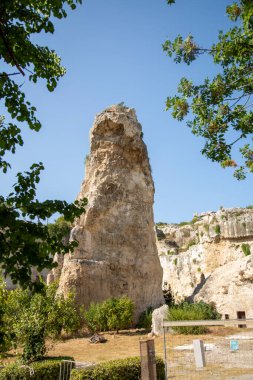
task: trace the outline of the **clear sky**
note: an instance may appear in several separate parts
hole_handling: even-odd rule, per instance
[[[189,66],[183,64],[177,65],[163,53],[161,45],[167,38],[174,39],[179,33],[186,36],[190,31],[202,46],[207,47],[216,40],[218,31],[226,29],[231,25],[226,16],[225,7],[232,2],[228,0],[177,0],[175,5],[169,7],[165,0],[84,0],[84,4],[73,11],[69,11],[67,19],[55,22],[56,32],[52,35],[41,35],[35,40],[54,49],[62,58],[62,63],[67,69],[67,73],[53,93],[49,93],[42,82],[36,85],[25,82],[24,86],[27,96],[38,109],[37,115],[44,126],[39,133],[25,132],[25,144],[15,155],[12,160],[13,172],[1,178],[3,192],[8,194],[15,179],[14,174],[29,168],[33,162],[42,161],[46,166],[38,191],[40,199],[65,199],[72,202],[78,193],[84,174],[84,160],[89,151],[89,132],[96,114],[112,104],[124,101],[127,106],[135,108],[144,133],[144,140],[147,145],[156,189],[154,210],[156,221],[178,222],[191,219],[194,213],[217,209],[221,206],[226,207],[246,206],[253,203],[252,196],[253,177],[241,182],[234,179],[230,170],[225,170],[203,157],[200,152],[203,142],[191,134],[185,123],[175,121],[165,109],[166,96],[175,94],[178,82],[183,75],[199,83],[207,76],[215,74],[217,69],[208,57],[203,57]]]

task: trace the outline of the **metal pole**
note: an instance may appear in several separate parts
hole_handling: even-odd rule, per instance
[[[62,362],[60,362],[60,367],[59,380],[61,380],[61,374],[62,370],[61,372],[62,368]]]
[[[167,362],[167,358],[166,345],[166,335],[165,328],[163,325],[163,341],[164,351],[164,355],[165,371],[165,380],[169,379],[168,378]]]

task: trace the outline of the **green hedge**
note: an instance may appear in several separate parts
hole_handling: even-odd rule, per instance
[[[71,373],[71,380],[135,380],[141,380],[141,374],[140,357],[132,357],[134,358],[121,359],[110,361],[103,363],[97,365],[93,367],[89,367],[85,369],[73,369]],[[164,364],[163,360],[159,358],[156,358],[157,370],[157,380],[165,380]]]
[[[49,359],[44,361],[31,363],[29,366],[31,368],[34,370],[34,375],[31,376],[28,366],[22,366],[21,364],[10,364],[3,368],[0,368],[0,380],[59,380],[60,368],[60,360]],[[72,358],[68,358],[68,360],[73,360]]]
[[[141,374],[140,357],[132,357],[134,358],[121,359],[105,362],[92,367],[81,369],[73,369],[71,372],[70,380],[137,380],[141,379]],[[60,366],[60,360],[47,360],[39,362],[35,362],[29,365],[34,371],[34,375],[30,376],[30,372],[27,366],[23,367],[19,364],[12,364],[0,369],[0,380],[59,380]],[[162,359],[156,357],[157,369],[157,380],[165,380],[164,368],[164,364]]]

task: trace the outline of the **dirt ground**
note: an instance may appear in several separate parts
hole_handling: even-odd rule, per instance
[[[242,380],[253,379],[253,331],[241,329],[227,328],[218,327],[220,328],[212,328],[209,334],[199,335],[190,335],[166,334],[166,349],[169,379],[185,379],[194,380],[201,379],[205,380],[214,379]],[[124,358],[132,356],[139,356],[140,352],[140,340],[148,338],[147,332],[142,330],[132,330],[128,331],[123,331],[118,334],[110,333],[104,333],[103,336],[107,339],[106,343],[91,344],[89,341],[90,336],[72,339],[63,339],[54,343],[47,341],[48,351],[47,355],[51,357],[73,357],[75,361],[88,363],[96,363],[119,358]],[[204,343],[213,348],[205,353],[207,364],[206,368],[202,371],[196,371],[195,361],[194,357],[193,350],[183,346],[187,346],[192,345],[194,339],[202,339]],[[164,357],[163,335],[155,338],[155,347],[156,355]],[[235,352],[231,352],[230,347],[230,339],[238,339],[239,343],[239,350]],[[7,362],[14,361],[17,357],[13,351],[10,356],[3,361],[3,365]]]
[[[56,343],[48,352],[48,356],[72,356],[76,361],[85,362],[92,362],[96,363],[120,358],[124,358],[132,356],[140,356],[140,340],[148,338],[147,332],[132,330],[130,331],[119,332],[118,334],[110,333],[103,333],[103,336],[107,339],[107,343],[101,343],[93,344],[89,343],[89,337],[73,339],[67,339]],[[163,348],[162,337],[155,338],[156,354],[163,356]]]

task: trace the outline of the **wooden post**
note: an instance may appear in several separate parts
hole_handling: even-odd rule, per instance
[[[154,339],[149,339],[147,340],[141,340],[140,343],[141,366],[141,380],[157,380],[156,365],[155,352]]]

